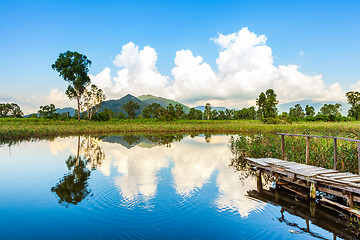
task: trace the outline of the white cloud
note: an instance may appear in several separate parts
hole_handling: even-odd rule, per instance
[[[360,81],[357,81],[355,84],[351,85],[352,92],[353,91],[360,91]]]
[[[281,102],[286,102],[304,99],[341,101],[345,100],[344,93],[339,83],[327,85],[321,75],[308,75],[299,71],[300,66],[294,65],[285,65],[275,66],[273,62],[273,56],[271,48],[265,44],[267,40],[266,35],[257,35],[246,28],[242,28],[239,32],[226,35],[220,34],[212,40],[219,46],[219,55],[216,60],[217,72],[215,72],[201,56],[194,56],[191,50],[181,50],[176,52],[175,65],[172,71],[172,78],[160,74],[156,66],[157,54],[153,48],[146,46],[141,50],[134,43],[130,42],[122,47],[121,53],[117,55],[113,63],[120,68],[115,77],[111,77],[110,68],[106,68],[95,76],[91,75],[92,80],[99,86],[103,88],[108,98],[119,98],[128,93],[139,95],[148,93],[171,98],[190,104],[207,102],[223,104],[228,107],[235,107],[248,106],[261,92],[273,87]]]

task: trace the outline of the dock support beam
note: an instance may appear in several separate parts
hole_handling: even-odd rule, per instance
[[[316,186],[315,182],[311,182],[310,185],[310,198],[312,199],[316,199]]]
[[[358,174],[360,174],[360,142],[357,143],[358,157]]]
[[[353,203],[354,197],[352,192],[347,192],[347,199],[346,197],[347,202],[347,206],[349,207],[353,207]]]
[[[262,172],[259,168],[257,171],[257,191],[260,192],[261,192],[263,188],[262,187]]]
[[[338,139],[334,138],[334,164],[333,169],[336,170],[337,168],[337,140]]]

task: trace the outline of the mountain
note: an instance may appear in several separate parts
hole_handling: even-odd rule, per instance
[[[56,113],[62,114],[63,113],[69,112],[70,116],[74,116],[75,112],[75,109],[70,107],[67,107],[63,108],[58,108],[56,109]]]
[[[279,113],[284,112],[289,112],[290,108],[295,106],[296,104],[300,104],[303,109],[305,110],[306,105],[313,106],[315,110],[316,115],[324,104],[332,104],[339,103],[342,105],[342,109],[341,114],[346,117],[351,106],[348,103],[344,102],[324,101],[318,101],[307,99],[305,100],[303,100],[286,103],[276,105],[279,110]]]
[[[134,102],[139,104],[140,105],[140,109],[135,111],[136,116],[140,114],[145,107],[149,105],[150,104],[146,103],[145,102],[140,100],[134,96],[130,94],[127,94],[127,95],[117,100],[108,100],[103,102],[99,111],[100,112],[104,111],[105,108],[109,108],[108,109],[113,111],[114,112],[124,112],[122,113],[126,114],[126,112],[122,106],[127,103],[131,100]]]
[[[148,104],[157,103],[166,108],[170,103],[174,106],[177,104],[179,104],[183,106],[183,109],[185,113],[188,113],[190,109],[189,107],[181,103],[177,102],[173,100],[167,99],[166,98],[158,97],[149,94],[147,95],[143,95],[136,97],[140,100]]]
[[[215,107],[211,106],[211,110],[215,110],[220,111],[220,110],[225,111],[226,109],[226,107]],[[203,111],[205,110],[205,106],[198,106],[194,107],[195,109]]]

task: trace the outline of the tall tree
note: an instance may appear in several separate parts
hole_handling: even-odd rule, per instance
[[[324,104],[324,105],[320,110],[320,114],[326,115],[329,116],[331,115],[336,116],[341,116],[341,113],[340,113],[342,105],[338,103],[334,103],[336,104]]]
[[[86,109],[88,119],[91,120],[93,114],[97,112],[100,108],[101,107],[101,103],[105,100],[105,95],[102,90],[103,89],[99,89],[96,85],[92,84],[90,87],[85,89],[84,95],[84,99],[83,106],[85,111]]]
[[[348,116],[351,117],[355,118],[357,121],[360,117],[360,92],[354,91],[350,91],[346,93],[347,100],[351,107],[348,112]]]
[[[0,104],[0,117],[21,117],[23,116],[23,112],[22,111],[18,105],[14,103],[3,103],[5,104]]]
[[[39,108],[38,113],[40,116],[41,117],[50,118],[55,117],[55,115],[56,109],[54,104],[49,104],[51,105],[40,106],[40,110]]]
[[[290,109],[289,113],[290,117],[303,118],[304,118],[305,114],[303,109],[300,104],[296,104],[294,107],[290,108]]]
[[[184,117],[185,113],[183,109],[183,106],[180,104],[175,104],[175,114],[177,119],[182,119]]]
[[[274,90],[272,89],[268,89],[265,93],[261,92],[258,99],[256,99],[256,104],[258,107],[258,113],[259,117],[263,117],[266,118],[270,117],[272,118],[276,117],[277,113],[278,109],[277,111],[276,105],[279,103],[277,99],[276,98],[277,96]]]
[[[210,118],[211,112],[211,108],[212,110],[210,103],[206,103],[206,104],[204,112],[204,118],[207,118],[208,121]]]
[[[140,105],[138,103],[134,102],[131,99],[130,101],[122,106],[125,110],[127,113],[129,118],[131,119],[135,118],[135,110],[139,110],[140,109]]]
[[[65,81],[69,82],[68,89],[67,87],[66,94],[70,100],[75,99],[77,100],[78,118],[80,122],[80,115],[81,99],[84,93],[86,86],[90,83],[90,79],[87,74],[89,70],[89,66],[91,65],[91,61],[84,55],[77,52],[68,51],[64,53],[61,53],[56,61],[52,66],[53,69],[59,72],[59,75],[63,77]]]
[[[315,115],[315,110],[313,106],[310,106],[306,105],[305,109],[305,113],[306,117],[311,117]]]

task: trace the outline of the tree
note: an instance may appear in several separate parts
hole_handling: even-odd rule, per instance
[[[188,119],[193,120],[200,120],[202,119],[202,115],[203,115],[201,110],[198,110],[194,108],[190,108],[189,112],[187,116]]]
[[[348,112],[348,116],[351,117],[356,118],[354,119],[358,120],[360,116],[360,92],[354,91],[350,91],[346,93],[347,100],[351,107]]]
[[[174,108],[172,104],[170,103],[169,103],[166,110],[167,110],[167,112],[170,116],[172,119],[176,117],[176,113]]]
[[[206,104],[204,112],[204,118],[207,118],[208,121],[210,118],[211,112],[211,108],[212,110],[210,103],[206,103]]]
[[[38,111],[39,116],[41,117],[50,118],[55,117],[55,115],[56,109],[54,104],[49,104],[51,105],[40,106],[40,109]]]
[[[14,103],[3,103],[5,104],[0,104],[0,117],[21,117],[23,116],[23,112],[22,111],[18,105]]]
[[[277,96],[274,90],[272,89],[268,89],[265,93],[261,92],[258,99],[256,99],[256,104],[258,107],[258,113],[259,117],[268,118],[268,117],[273,118],[275,118],[277,114],[278,109],[277,111],[276,105],[279,103],[277,99],[276,98]]]
[[[52,66],[52,70],[53,69],[60,73],[58,74],[63,77],[65,81],[69,82],[68,88],[65,93],[69,98],[70,100],[75,99],[77,100],[78,119],[80,122],[80,115],[81,99],[85,91],[86,86],[90,83],[90,79],[87,74],[89,70],[88,68],[91,64],[91,62],[85,55],[74,52],[68,51],[64,53],[61,53],[56,61]]]
[[[135,118],[135,110],[139,110],[140,109],[140,105],[138,103],[134,102],[131,99],[130,101],[122,106],[125,110],[127,113],[129,118],[131,119]]]
[[[290,117],[303,118],[304,118],[305,114],[303,109],[300,104],[296,104],[292,109],[291,107],[289,113]]]
[[[342,105],[338,103],[334,104],[324,104],[324,105],[320,110],[320,114],[326,115],[329,116],[331,115],[339,117],[341,116],[341,113],[340,113]]]
[[[259,118],[265,117],[265,113],[266,101],[266,95],[262,92],[261,92],[258,98],[257,100],[256,98],[256,104],[258,107],[258,114]]]
[[[315,115],[315,111],[313,106],[310,106],[306,105],[305,109],[305,113],[306,117],[313,117]]]
[[[175,104],[175,115],[177,119],[182,119],[184,117],[185,113],[183,109],[183,106],[180,104]]]
[[[105,95],[102,90],[103,89],[99,89],[96,85],[92,84],[89,89],[86,88],[84,92],[84,98],[83,107],[87,112],[88,121],[89,120],[91,120],[92,115],[97,112],[100,108],[101,107],[101,103],[105,100]]]

